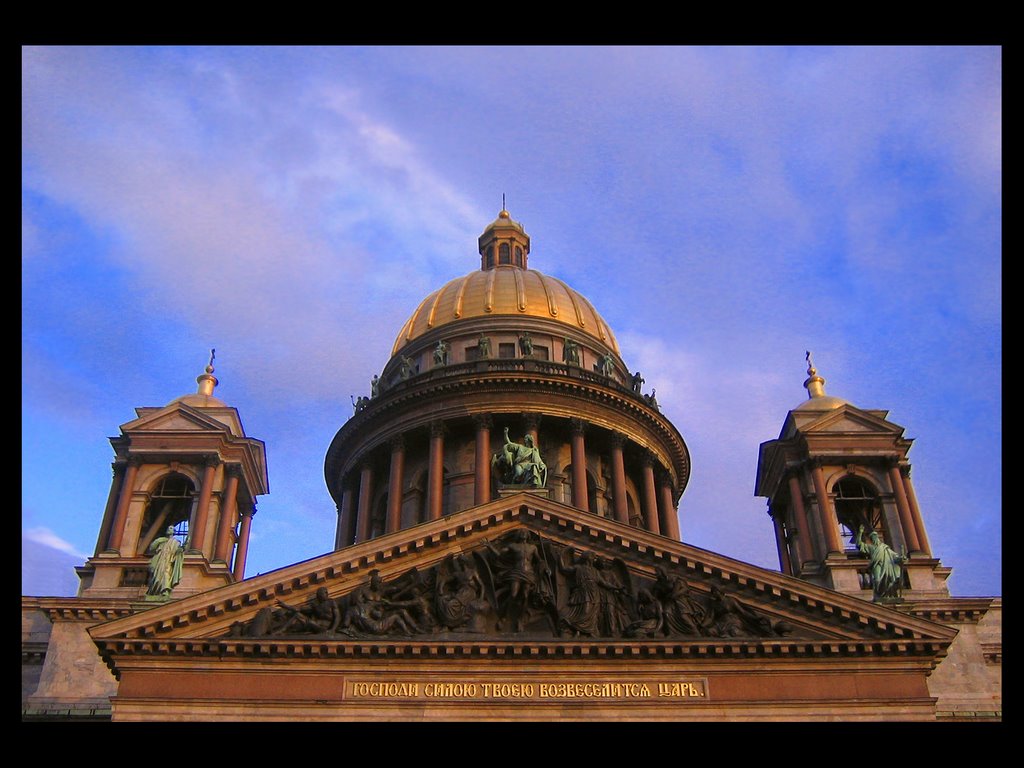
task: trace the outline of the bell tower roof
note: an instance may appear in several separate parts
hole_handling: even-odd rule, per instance
[[[196,379],[198,386],[196,393],[181,396],[171,402],[179,402],[196,407],[226,407],[226,403],[214,396],[213,392],[219,381],[213,374],[214,370],[213,362],[215,358],[215,349],[211,349],[209,361],[203,372]]]
[[[813,365],[811,358],[811,352],[807,350],[806,355],[808,377],[802,385],[808,390],[808,399],[793,410],[832,410],[850,404],[846,400],[837,397],[826,395],[824,387],[826,379],[818,375],[817,370]]]

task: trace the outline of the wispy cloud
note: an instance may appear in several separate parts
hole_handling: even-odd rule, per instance
[[[66,541],[49,529],[44,527],[36,527],[22,531],[25,538],[82,559],[84,561],[89,555],[78,551],[74,545]]]

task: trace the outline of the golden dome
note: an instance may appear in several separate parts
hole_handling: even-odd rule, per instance
[[[426,297],[402,328],[392,351],[393,357],[407,344],[430,331],[454,322],[472,318],[499,317],[539,318],[559,322],[587,335],[619,354],[619,349],[611,329],[587,299],[560,280],[543,274],[537,270],[506,266],[476,271],[451,281]]]

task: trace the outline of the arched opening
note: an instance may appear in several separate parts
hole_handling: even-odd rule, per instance
[[[587,501],[587,508],[590,513],[596,514],[600,514],[598,504],[598,492],[595,478],[591,470],[585,469]],[[572,498],[572,487],[573,465],[568,463],[563,470],[565,479],[572,504],[578,506],[575,498]]]
[[[884,541],[892,545],[892,540],[886,528],[882,507],[876,491],[871,484],[859,477],[850,475],[840,480],[833,487],[835,509],[846,551],[858,552],[855,537],[860,527],[864,526],[864,535],[868,537],[872,531],[877,532]]]
[[[403,529],[416,525],[424,521],[425,507],[426,470],[419,470],[415,475],[403,495],[403,500],[401,520]]]
[[[145,555],[152,541],[169,527],[174,527],[174,535],[182,546],[186,546],[189,530],[189,524],[195,493],[195,486],[187,476],[177,473],[169,473],[159,480],[150,496],[150,500],[143,517],[142,532],[136,551],[138,555]]]
[[[388,493],[386,491],[379,495],[373,507],[373,511],[371,515],[370,538],[375,538],[386,533],[386,525],[388,501]]]
[[[511,253],[509,243],[501,243],[499,246],[499,264],[503,265],[507,265],[511,264]]]
[[[643,518],[639,506],[635,501],[631,493],[627,491],[626,496],[628,521],[631,526],[641,528],[645,527]]]

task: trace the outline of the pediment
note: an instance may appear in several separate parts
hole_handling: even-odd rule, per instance
[[[292,645],[344,645],[389,642],[412,646],[451,642],[485,644],[519,642],[557,644],[694,645],[830,648],[852,653],[868,648],[925,645],[938,655],[956,634],[940,625],[568,507],[524,492],[239,582],[168,603],[90,629],[100,649],[151,653],[178,647],[224,653],[226,648],[256,643],[282,650]]]
[[[903,434],[904,428],[874,414],[849,406],[843,406],[837,409],[829,411],[811,420],[798,425],[799,431],[806,434],[813,433],[869,433],[876,434],[880,433],[898,436]]]
[[[121,426],[122,434],[142,432],[172,431],[179,432],[227,432],[232,434],[241,435],[241,428],[237,418],[224,420],[202,410],[194,408],[179,402],[175,402],[163,408],[153,411],[148,410],[141,413],[140,417]],[[225,409],[231,411],[235,409]]]

